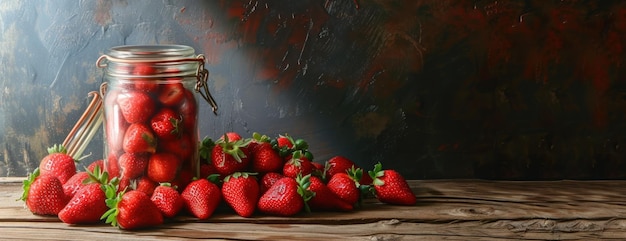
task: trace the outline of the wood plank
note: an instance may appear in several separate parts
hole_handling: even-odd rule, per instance
[[[63,224],[55,217],[44,217],[30,214],[21,201],[16,201],[21,194],[21,178],[0,179],[0,228],[4,238],[48,239],[52,236],[70,240],[102,237],[133,240],[209,238],[243,240],[308,240],[312,239],[371,240],[437,240],[441,239],[458,240],[498,240],[507,239],[530,240],[558,240],[623,239],[626,235],[626,181],[575,181],[523,182],[468,180],[448,180],[408,181],[418,196],[418,205],[408,207],[382,204],[373,199],[368,199],[362,208],[353,212],[322,212],[285,218],[258,214],[251,218],[241,218],[223,206],[211,219],[200,221],[188,216],[181,216],[158,228],[131,232],[120,230],[103,224],[90,226],[71,226]]]

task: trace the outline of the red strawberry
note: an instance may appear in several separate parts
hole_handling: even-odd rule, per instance
[[[311,175],[310,180],[310,187],[307,189],[316,194],[309,200],[308,204],[312,210],[340,211],[351,211],[353,208],[352,204],[347,202],[342,199],[329,189],[326,185],[320,178]]]
[[[106,188],[114,189],[114,186],[118,179],[113,179],[113,181],[109,182],[108,174],[98,166],[96,166],[93,171],[88,170],[86,171],[87,177],[85,183],[71,199],[67,205],[59,212],[58,216],[64,223],[73,224],[95,223],[99,221],[101,217],[108,209],[106,202]]]
[[[286,177],[281,174],[276,172],[270,172],[263,175],[259,183],[260,189],[260,193],[263,194],[274,184],[275,184],[275,182],[284,177]]]
[[[182,83],[170,83],[162,85],[161,89],[158,95],[158,100],[163,104],[166,106],[174,106],[180,104],[183,99],[185,96],[185,89]]]
[[[29,174],[26,180],[24,180],[23,187],[23,192],[20,199],[26,202],[26,206],[33,214],[44,215],[57,215],[64,207],[68,203],[69,199],[65,194],[63,189],[63,185],[57,177],[49,174],[47,175],[41,175],[38,167],[33,173]]]
[[[248,148],[252,154],[253,153],[256,152],[257,149],[261,144],[266,143],[267,143],[273,146],[271,143],[272,140],[266,135],[261,135],[260,133],[254,132],[252,135],[251,141],[248,145]]]
[[[236,213],[242,217],[251,217],[253,214],[260,196],[259,193],[259,185],[256,178],[252,174],[243,172],[237,172],[225,177],[223,181],[222,190],[223,199]]]
[[[168,108],[162,108],[152,117],[150,121],[151,127],[154,132],[159,139],[171,140],[178,138],[182,135],[182,123],[181,116],[175,113],[172,109]]]
[[[295,178],[298,175],[306,176],[312,173],[313,169],[313,165],[310,160],[303,156],[301,151],[295,151],[289,158],[288,156],[288,161],[284,164],[283,169],[283,176]]]
[[[356,165],[355,164],[355,163],[349,159],[343,156],[335,156],[331,158],[326,162],[326,174],[328,178],[338,173],[346,173],[346,171]]]
[[[363,169],[355,166],[354,166],[347,170],[348,177],[349,175],[356,183],[357,181],[357,187],[361,186],[370,185],[372,182],[372,178],[366,173],[364,173]]]
[[[123,116],[128,123],[141,123],[145,122],[150,119],[150,118],[156,109],[156,104],[148,94],[144,92],[140,91],[130,91],[119,93],[117,97],[117,102],[120,108],[120,110]]]
[[[117,155],[113,153],[109,153],[107,156],[107,160],[105,164],[104,165],[104,170],[109,174],[109,178],[119,177],[120,175],[120,170]]]
[[[52,147],[48,148],[48,154],[41,161],[39,166],[39,170],[42,175],[46,175],[50,174],[58,178],[61,183],[67,182],[76,172],[76,162],[72,156],[68,155],[66,150],[64,146],[60,145],[55,145]]]
[[[86,172],[78,172],[74,175],[65,183],[63,185],[64,192],[68,198],[70,198],[74,196],[77,191],[81,188],[86,185],[85,181],[90,179],[89,178],[89,174]]]
[[[104,165],[104,161],[103,159],[99,159],[95,161],[88,165],[87,170],[93,172],[94,172],[96,166],[97,168],[98,166],[99,170],[105,170]]]
[[[416,201],[416,195],[413,193],[405,179],[396,170],[383,170],[381,164],[377,163],[372,171],[368,172],[373,179],[372,186],[373,184],[374,193],[379,201],[390,204],[405,205],[415,205]]]
[[[272,172],[276,172],[280,171],[284,164],[284,160],[280,156],[278,152],[274,149],[270,143],[265,142],[257,144],[252,153],[252,171],[262,173]]]
[[[150,93],[156,92],[159,88],[158,82],[152,80],[146,77],[153,75],[157,72],[154,67],[147,63],[137,63],[134,67],[132,72],[133,76],[139,76],[144,78],[134,78],[133,81],[135,89],[143,91]]]
[[[215,168],[220,175],[225,176],[229,175],[235,172],[244,171],[247,169],[250,162],[249,156],[250,156],[248,149],[246,147],[250,141],[249,139],[242,139],[235,141],[230,141],[227,135],[227,138],[218,140],[212,151],[211,155],[212,163]]]
[[[152,180],[156,182],[169,182],[175,179],[178,173],[181,164],[181,160],[175,155],[167,152],[157,153],[151,155],[149,160],[147,172],[148,177]]]
[[[193,93],[189,90],[185,90],[185,94],[183,99],[177,107],[177,112],[182,116],[182,120],[183,126],[185,130],[192,130],[196,129],[197,123],[197,102]]]
[[[239,134],[235,132],[227,132],[218,139],[218,141],[222,141],[227,140],[232,142],[237,141],[242,139],[242,136]]]
[[[133,180],[132,180],[128,178],[123,178],[123,177],[118,179],[117,188],[116,186],[117,193],[125,192],[126,191],[130,190],[134,190],[134,187]]]
[[[334,175],[338,173],[345,173],[354,167],[356,169],[360,167],[351,160],[343,156],[334,156],[327,161],[325,165],[326,172],[324,176],[326,179],[330,179]],[[371,182],[371,178],[367,175],[360,175],[360,178],[357,180],[363,185],[369,185]]]
[[[149,178],[145,176],[140,177],[142,178],[132,180],[131,183],[133,189],[139,191],[146,193],[149,196],[151,196],[156,188],[157,187],[159,186],[159,183],[154,181]]]
[[[177,215],[184,206],[184,201],[182,197],[178,191],[170,185],[166,184],[162,184],[156,187],[151,197],[152,202],[156,205],[164,216],[168,218],[171,218]]]
[[[196,142],[192,141],[192,137],[185,133],[178,139],[168,140],[164,140],[159,143],[159,148],[164,151],[172,153],[178,156],[181,161],[188,161],[192,156],[196,150],[197,147]]]
[[[278,149],[283,148],[292,149],[294,146],[294,141],[289,135],[285,134],[286,135],[280,135],[276,138]]]
[[[327,187],[340,198],[349,204],[354,205],[358,203],[361,195],[360,190],[357,186],[359,182],[355,182],[347,173],[337,173],[331,177],[327,184]]]
[[[124,153],[119,157],[118,161],[121,171],[120,175],[122,179],[133,179],[137,178],[142,175],[143,175],[148,165],[149,159],[149,155],[142,153],[134,154],[136,153]]]
[[[308,176],[299,183],[294,178],[286,177],[280,179],[273,185],[260,197],[257,208],[260,212],[273,215],[282,216],[292,216],[300,212],[305,206],[305,202],[309,200],[312,194],[307,190]]]
[[[116,194],[114,189],[106,189],[107,198],[106,203],[110,209],[102,216],[106,219],[106,223],[110,223],[112,226],[116,226],[122,229],[131,230],[157,226],[162,224],[164,220],[160,210],[151,200],[149,196],[143,192],[134,190],[132,190],[125,192],[120,192]]]
[[[59,212],[58,216],[61,221],[68,224],[83,224],[99,222],[101,217],[108,209],[106,202],[106,196],[102,183],[90,183],[81,188],[63,209]]]
[[[157,145],[157,141],[151,129],[145,125],[137,123],[129,126],[125,134],[123,144],[123,151],[130,153],[142,153],[140,152],[155,153]]]
[[[186,188],[182,191],[181,195],[184,201],[186,210],[190,212],[195,217],[201,220],[208,219],[213,213],[219,204],[222,198],[220,188],[216,184],[211,182],[206,179],[197,179],[188,184]]]

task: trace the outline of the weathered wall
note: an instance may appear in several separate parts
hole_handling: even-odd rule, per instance
[[[626,36],[626,5],[620,1],[438,1],[319,0],[229,1],[83,1],[3,0],[0,4],[0,147],[0,176],[20,176],[31,170],[45,153],[45,148],[63,140],[88,103],[87,92],[97,89],[102,81],[102,70],[95,68],[95,61],[109,47],[127,44],[175,43],[189,45],[207,56],[211,90],[221,109],[218,116],[212,116],[207,103],[201,110],[201,136],[215,137],[228,130],[248,134],[254,131],[274,135],[285,133],[308,140],[317,160],[323,161],[333,155],[346,155],[367,168],[380,160],[386,167],[398,169],[409,178],[502,178],[507,179],[626,178],[624,75],[623,61]],[[96,157],[101,156],[102,138],[98,136],[88,150]]]

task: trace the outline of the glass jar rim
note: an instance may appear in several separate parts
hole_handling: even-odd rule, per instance
[[[193,48],[189,46],[183,45],[158,44],[156,45],[126,45],[113,47],[109,49],[107,55],[116,59],[131,59],[135,60],[144,59],[169,59],[186,58],[193,57],[195,52]]]

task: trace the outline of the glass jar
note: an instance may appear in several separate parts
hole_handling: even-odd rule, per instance
[[[166,182],[183,186],[191,177],[198,176],[199,168],[198,145],[199,141],[198,124],[198,103],[194,92],[200,93],[212,106],[215,113],[218,108],[208,90],[207,83],[208,72],[204,67],[204,55],[196,55],[192,47],[181,45],[134,45],[113,47],[98,59],[97,66],[105,69],[105,81],[101,89],[104,103],[105,169],[111,177],[119,177],[121,189],[131,185],[136,188],[140,185],[149,187]]]

